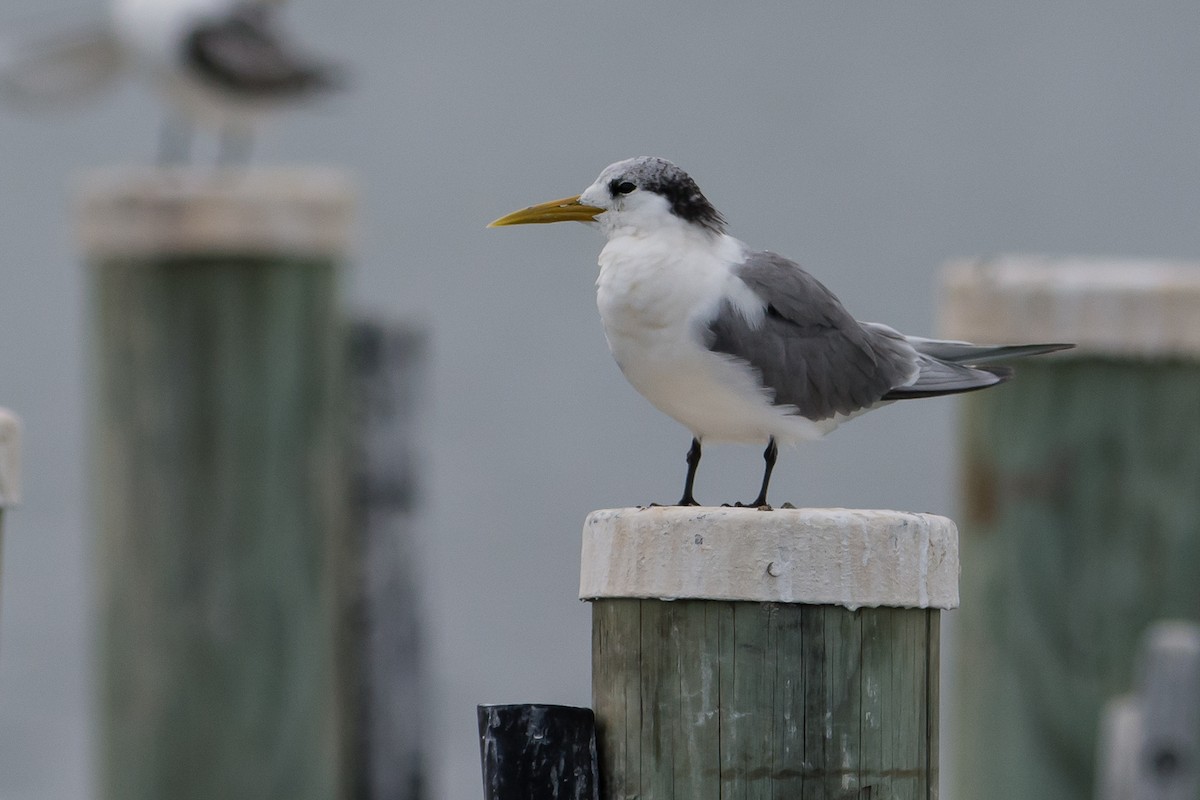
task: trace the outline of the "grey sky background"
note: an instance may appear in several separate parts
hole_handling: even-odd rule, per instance
[[[633,155],[663,155],[690,171],[742,240],[798,259],[836,292],[856,315],[918,334],[935,332],[936,270],[947,258],[1009,251],[1195,258],[1200,252],[1200,6],[1193,2],[694,2],[470,0],[409,4],[381,0],[295,0],[292,27],[313,48],[349,64],[355,91],[283,119],[259,141],[260,161],[341,165],[358,177],[362,199],[357,247],[343,284],[350,304],[427,324],[433,360],[423,408],[424,491],[419,563],[426,627],[432,797],[460,799],[480,796],[474,706],[478,702],[588,702],[590,617],[577,597],[579,531],[588,510],[678,498],[689,435],[629,389],[608,355],[596,316],[592,286],[601,236],[579,225],[485,231],[487,221],[521,206],[582,191],[607,163]],[[152,161],[161,108],[143,84],[129,82],[78,109],[30,115],[0,110],[0,399],[26,421],[26,501],[7,524],[0,624],[0,796],[7,800],[74,800],[89,797],[89,633],[92,562],[85,477],[88,341],[86,279],[71,237],[71,183],[89,167]],[[783,454],[771,489],[775,502],[954,513],[953,400],[898,403],[850,424],[820,443]],[[706,503],[747,499],[756,491],[761,461],[757,448],[708,448],[696,492]],[[50,28],[103,14],[103,3],[81,0],[0,1],[0,23],[8,30]]]

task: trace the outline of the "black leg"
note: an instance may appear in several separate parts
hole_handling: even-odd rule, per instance
[[[699,438],[693,438],[691,446],[686,457],[688,468],[685,484],[684,493],[678,504],[680,506],[698,506],[699,504],[693,497],[693,488],[696,471],[701,458],[701,444]]]
[[[778,450],[775,439],[772,435],[769,441],[763,455],[765,463],[765,469],[761,489],[759,495],[753,502],[748,505],[751,507],[761,507],[767,505],[767,492],[770,479],[778,454]]]

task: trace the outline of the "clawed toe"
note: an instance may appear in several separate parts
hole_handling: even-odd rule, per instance
[[[739,502],[732,507],[741,508],[754,509],[762,511],[770,511],[774,510],[772,506],[764,502],[757,502],[746,504]]]

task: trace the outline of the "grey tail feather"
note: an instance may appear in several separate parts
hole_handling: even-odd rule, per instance
[[[1048,343],[1013,345],[979,345],[966,342],[907,337],[907,341],[919,352],[932,358],[958,364],[974,365],[1056,352],[1073,348],[1075,344],[1063,343]]]
[[[882,400],[915,399],[965,393],[987,388],[1009,380],[1014,373],[1011,368],[1003,366],[990,366],[977,369],[946,362],[946,364],[971,375],[967,380],[932,382],[923,382],[921,378],[911,386],[894,388],[883,396]]]
[[[930,397],[974,391],[1001,383],[1011,378],[1014,372],[1010,367],[992,364],[994,362],[1050,353],[1072,348],[1074,344],[1052,343],[1021,345],[977,345],[965,342],[937,340],[909,337],[908,341],[921,356],[921,369],[917,379],[907,386],[897,387],[888,392],[882,399],[889,400]]]
[[[907,386],[897,386],[881,398],[891,402],[895,399],[915,399],[921,397],[938,397],[976,391],[1000,384],[1013,377],[1013,367],[966,367],[950,361],[946,361],[937,366],[942,368],[920,375],[916,382]]]

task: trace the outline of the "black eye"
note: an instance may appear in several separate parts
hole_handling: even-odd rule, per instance
[[[614,196],[618,194],[628,194],[634,191],[637,187],[633,182],[627,181],[620,181],[614,180],[610,185],[610,189]]]

